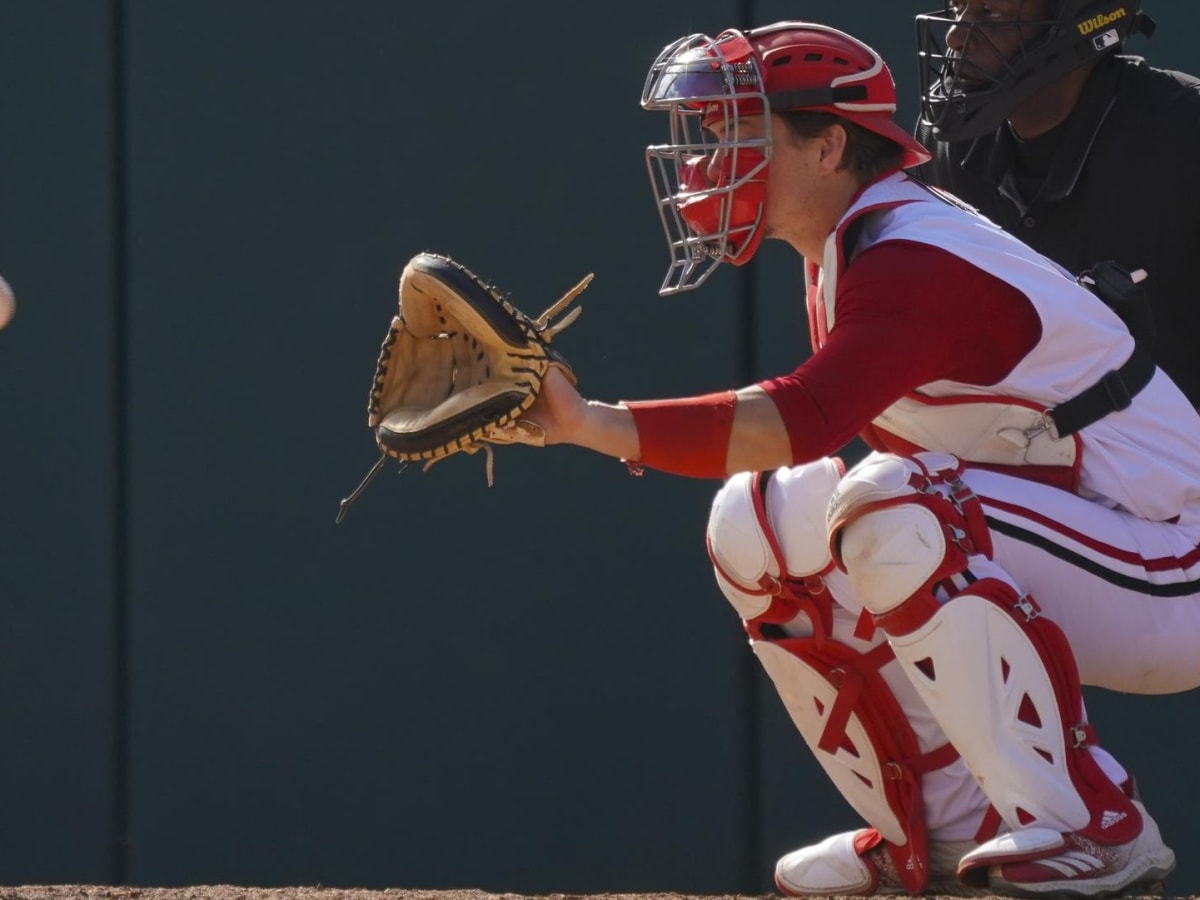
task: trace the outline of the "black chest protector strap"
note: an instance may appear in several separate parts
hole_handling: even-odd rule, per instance
[[[1110,371],[1097,382],[1076,396],[1045,413],[1046,418],[1058,437],[1066,437],[1103,418],[1113,412],[1124,410],[1131,404],[1132,400],[1151,380],[1156,370],[1156,365],[1152,356],[1142,346],[1136,346],[1129,359],[1119,369]]]
[[[1097,264],[1077,276],[1077,282],[1090,290],[1119,315],[1137,342],[1134,352],[1120,369],[1109,372],[1095,384],[1077,396],[1046,413],[1046,417],[1059,437],[1069,436],[1109,414],[1127,408],[1135,395],[1145,387],[1154,375],[1156,365],[1148,346],[1155,338],[1155,329],[1145,285],[1146,273],[1142,270],[1132,271],[1111,259]]]
[[[1097,264],[1077,276],[1077,282],[1094,293],[1120,317],[1135,338],[1140,341],[1151,341],[1157,336],[1149,294],[1146,286],[1147,274],[1144,269],[1131,270],[1112,259]]]

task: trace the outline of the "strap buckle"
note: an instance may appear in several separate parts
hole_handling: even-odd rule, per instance
[[[1051,440],[1055,441],[1062,440],[1053,417],[1053,409],[1043,409],[1040,414],[1040,421],[1036,424],[1028,428],[1024,429],[1022,433],[1028,442],[1044,433],[1048,434]]]

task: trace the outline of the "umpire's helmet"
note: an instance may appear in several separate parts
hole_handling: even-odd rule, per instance
[[[974,4],[968,0],[948,0],[941,10],[916,16],[922,122],[939,141],[970,140],[995,131],[1024,100],[1039,89],[1103,55],[1117,51],[1128,36],[1140,33],[1148,37],[1154,30],[1154,22],[1140,10],[1138,0],[1048,0],[1048,15],[1026,17],[1024,0],[1015,16],[997,15],[994,10],[981,19],[971,14]],[[997,66],[971,65],[970,53],[997,55],[999,48],[1011,49]],[[952,27],[957,35],[952,49],[946,39]]]

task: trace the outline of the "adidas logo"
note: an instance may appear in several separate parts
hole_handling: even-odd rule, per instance
[[[1101,830],[1105,830],[1113,826],[1127,817],[1127,813],[1121,812],[1105,811],[1102,815],[1100,826]]]

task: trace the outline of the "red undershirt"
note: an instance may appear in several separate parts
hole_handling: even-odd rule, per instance
[[[1041,335],[1040,320],[1031,302],[1016,288],[939,247],[907,241],[886,241],[863,251],[839,277],[834,326],[821,349],[789,374],[759,383],[779,409],[788,430],[795,465],[834,453],[868,428],[872,420],[897,399],[921,386],[941,379],[982,386],[998,383],[1035,346]]]

